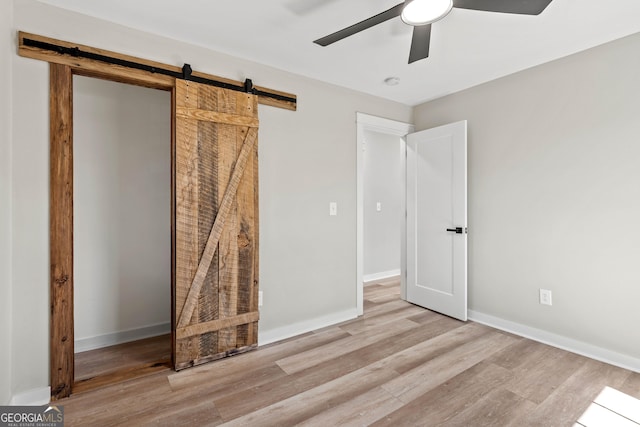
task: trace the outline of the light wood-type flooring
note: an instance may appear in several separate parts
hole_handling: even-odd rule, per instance
[[[170,369],[171,355],[171,336],[167,334],[103,348],[76,353],[74,357],[74,369],[75,383],[73,388],[74,392],[86,390],[145,375],[151,373]]]
[[[399,282],[392,280],[365,285],[365,315],[360,318],[263,347],[255,351],[179,372],[169,370],[78,394],[58,402],[64,406],[66,425],[167,425],[290,426],[295,425],[328,427],[333,426],[572,426],[606,386],[640,399],[640,374],[619,368],[471,322],[460,322],[399,300]]]

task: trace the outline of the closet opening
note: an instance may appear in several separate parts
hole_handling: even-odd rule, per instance
[[[172,222],[171,197],[172,107],[171,92],[111,81],[73,75],[73,167],[74,327],[74,392],[80,391],[169,368],[171,363]]]

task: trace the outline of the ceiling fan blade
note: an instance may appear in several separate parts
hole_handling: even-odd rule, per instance
[[[408,64],[428,57],[429,53],[431,30],[431,24],[426,24],[428,25],[416,26],[414,27],[411,46]]]
[[[314,41],[317,45],[325,46],[329,45],[364,30],[396,17],[400,15],[404,6],[404,2],[374,16],[326,36]]]
[[[552,0],[453,0],[453,6],[459,8],[494,12],[532,15],[538,15],[550,4]]]

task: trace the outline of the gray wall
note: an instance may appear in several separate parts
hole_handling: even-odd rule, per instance
[[[635,225],[640,217],[640,119],[640,33],[617,41],[418,106],[414,111],[417,131],[466,118],[469,124],[469,302],[472,310],[565,336],[639,359],[640,291],[640,228]],[[553,290],[553,307],[538,305],[538,288]]]
[[[0,3],[0,342],[3,343],[0,347],[0,405],[7,404],[11,398],[11,348],[11,315],[12,311],[11,296],[11,188],[10,184],[11,174],[11,74],[11,67],[14,50],[15,36],[12,30],[13,3],[4,1]]]
[[[356,130],[355,115],[357,111],[407,122],[411,120],[412,111],[409,107],[172,40],[152,35],[41,4],[31,0],[15,0],[14,26],[22,30],[178,65],[189,62],[194,69],[240,80],[249,77],[258,85],[295,93],[299,98],[298,112],[261,106],[259,112],[261,124],[259,133],[261,242],[260,259],[261,288],[264,292],[264,305],[261,309],[260,336],[284,334],[326,322],[339,320],[356,314],[356,183]],[[14,355],[12,366],[14,393],[45,386],[49,384],[48,314],[48,66],[42,61],[13,57],[13,88],[20,96],[13,99],[14,156],[12,181],[14,222],[13,227],[13,323],[11,347]],[[330,200],[338,203],[338,217],[330,217],[327,210]]]
[[[171,94],[167,92],[84,77],[74,76],[74,313],[76,352],[168,331],[170,323],[171,259]]]
[[[364,172],[364,273],[366,282],[368,276],[395,271],[399,274],[401,263],[400,257],[401,231],[401,212],[403,212],[403,182],[401,150],[403,146],[399,137],[371,131],[365,131]],[[381,211],[377,211],[376,206],[377,201],[381,203]]]

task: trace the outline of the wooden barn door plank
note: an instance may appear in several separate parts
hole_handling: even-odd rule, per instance
[[[237,240],[238,252],[238,275],[237,279],[238,297],[237,312],[241,314],[257,312],[258,308],[257,275],[257,246],[250,243],[258,237],[258,177],[257,173],[258,147],[255,143],[244,171],[244,178],[241,182],[237,192],[238,204],[238,236]],[[238,326],[236,339],[239,345],[249,345],[257,340],[257,320]],[[237,94],[237,108],[238,114],[255,115],[253,98],[244,94]],[[242,139],[242,134],[238,134],[238,141]]]
[[[225,162],[220,160],[223,157],[228,159],[235,158],[235,151],[221,152],[219,158],[223,178],[218,179],[218,188],[226,187],[224,195],[220,200],[218,212],[208,237],[202,233],[205,227],[198,227],[198,233],[199,241],[206,243],[195,274],[186,296],[184,306],[179,316],[178,329],[187,326],[190,321],[211,265],[216,249],[219,244],[225,243],[225,250],[220,250],[225,265],[234,264],[227,269],[230,275],[237,274],[237,268],[236,240],[238,228],[237,219],[237,191],[249,157],[257,138],[257,130],[251,129],[247,134],[236,163],[233,165],[231,178],[226,180],[226,171]],[[235,292],[228,295],[228,300],[218,304],[232,315],[236,310]],[[200,206],[208,211],[213,204],[213,200],[207,200],[199,197]],[[200,197],[208,185],[199,185]],[[230,287],[235,288],[235,280],[229,279]],[[202,140],[200,144],[207,144]]]
[[[186,120],[175,117],[176,132],[175,163],[175,192],[176,196],[175,209],[175,226],[176,230],[175,253],[175,309],[176,319],[179,319],[189,290],[184,284],[190,283],[197,269],[199,258],[198,247],[193,242],[198,232],[198,193],[199,189],[198,134],[198,122],[194,120]],[[177,340],[174,333],[174,366],[177,366],[178,360],[197,359],[198,337]],[[197,92],[186,95],[176,89],[176,108],[178,104],[190,107],[197,107]]]
[[[256,96],[184,81],[176,81],[176,178],[176,278],[174,340],[174,365],[177,370],[251,349],[257,345],[257,269],[258,237],[257,226],[257,101]]]

